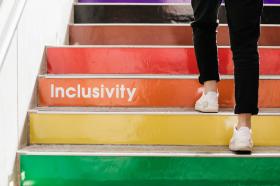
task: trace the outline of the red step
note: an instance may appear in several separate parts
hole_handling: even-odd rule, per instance
[[[194,51],[193,47],[107,47],[94,46],[90,47],[47,47],[47,59],[48,73],[51,74],[197,74],[198,72]],[[260,47],[259,51],[260,53],[260,73],[263,75],[275,75],[280,74],[280,47]],[[233,74],[233,70],[232,55],[229,47],[219,47],[220,74]]]
[[[154,24],[95,24],[75,25],[71,24],[69,27],[70,37],[70,45],[77,45],[192,45],[192,29],[189,25],[185,24],[162,24],[160,25]],[[280,39],[279,35],[280,31],[280,27],[275,25],[262,25],[261,32],[261,37],[258,45],[265,46],[280,46]],[[221,25],[218,30],[218,45],[229,45],[229,40],[228,27],[225,25]]]

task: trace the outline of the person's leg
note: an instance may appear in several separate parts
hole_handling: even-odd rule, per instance
[[[199,78],[199,82],[204,86],[204,91],[202,97],[196,102],[195,109],[199,111],[206,112],[218,112],[217,83],[220,79],[218,71],[218,60],[216,38],[216,30],[218,25],[217,16],[219,7],[221,3],[220,0],[192,0],[192,5],[194,12],[194,22],[191,24],[193,29],[193,39],[196,57],[200,74]]]
[[[193,30],[193,39],[196,57],[200,74],[199,81],[202,85],[206,84],[212,91],[215,86],[215,82],[220,80],[218,72],[218,59],[217,55],[216,34],[216,30],[218,25],[217,16],[218,10],[221,3],[220,0],[192,0],[192,5],[194,13],[194,21],[191,25]],[[204,83],[209,81],[210,83]]]
[[[230,30],[231,47],[233,52],[235,84],[235,97],[236,103],[234,112],[238,115],[238,123],[236,131],[242,130],[246,137],[240,141],[243,141],[238,146],[238,138],[235,146],[234,148],[232,144],[232,150],[249,150],[251,149],[244,146],[250,147],[248,145],[252,146],[252,144],[246,144],[244,139],[251,141],[250,131],[251,125],[251,116],[258,114],[258,99],[259,77],[259,60],[258,47],[257,43],[260,35],[260,18],[263,4],[262,0],[225,0],[229,28]]]

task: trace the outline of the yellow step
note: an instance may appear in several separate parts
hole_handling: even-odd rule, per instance
[[[186,109],[157,109],[153,108],[131,109],[111,109],[77,108],[73,110],[61,108],[46,108],[48,109],[34,110],[30,111],[30,144],[122,144],[165,145],[227,145],[232,134],[232,130],[237,120],[236,116],[231,113],[233,112],[224,110],[217,114],[202,114]],[[256,146],[280,146],[280,109],[262,109],[259,116],[254,116],[252,120],[253,124],[253,137]]]

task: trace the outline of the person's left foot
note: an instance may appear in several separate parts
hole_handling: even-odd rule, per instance
[[[247,127],[241,127],[241,128],[237,130],[238,129],[234,128],[233,136],[230,142],[229,147],[230,150],[236,152],[252,152],[253,146],[252,134],[251,129],[250,129]]]
[[[195,110],[198,111],[206,113],[215,113],[219,111],[218,96],[220,95],[216,92],[211,91],[207,93],[205,93],[203,92],[202,96],[196,101],[195,106]]]

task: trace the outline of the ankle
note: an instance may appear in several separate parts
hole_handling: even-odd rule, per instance
[[[242,127],[249,127],[247,128],[251,129],[251,121],[252,115],[248,113],[242,113],[244,114],[239,114],[238,117],[238,124],[236,128],[238,129]]]
[[[207,94],[209,92],[216,92],[217,93],[218,92],[217,83],[216,81],[206,81],[204,84],[204,93]]]

